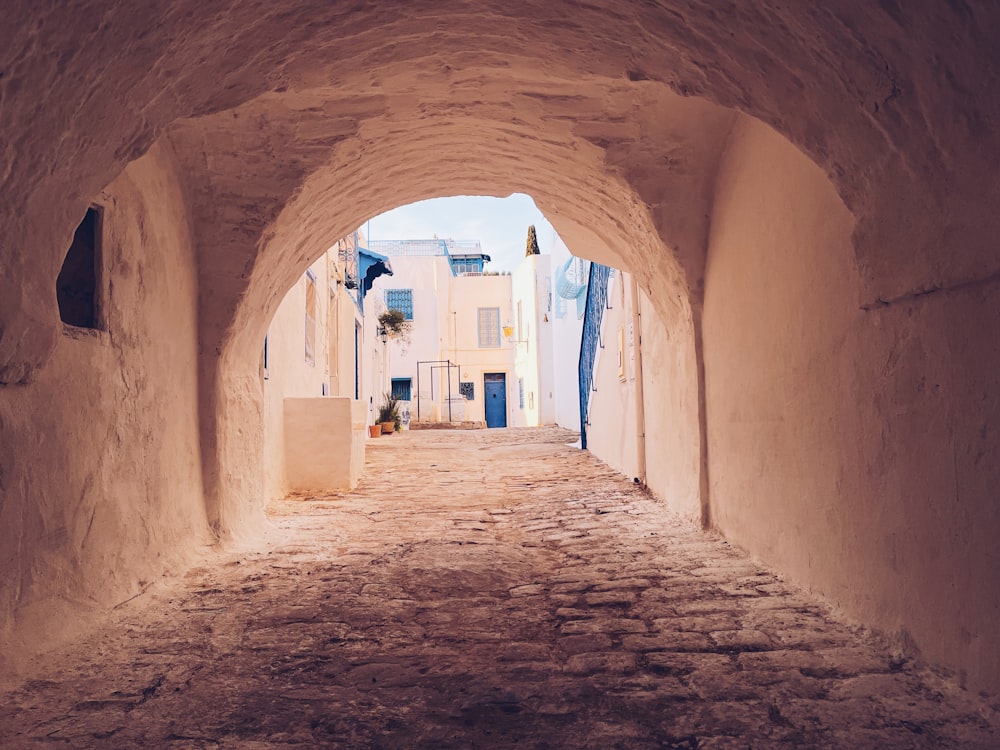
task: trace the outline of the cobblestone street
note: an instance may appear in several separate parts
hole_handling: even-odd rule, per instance
[[[994,748],[1000,745],[992,714],[936,675],[881,650],[865,634],[833,619],[822,605],[713,537],[665,514],[661,504],[587,454],[566,445],[576,436],[556,429],[407,432],[371,441],[365,480],[352,494],[287,499],[271,507],[274,532],[266,547],[227,555],[120,609],[102,634],[50,659],[44,675],[6,691],[0,718],[2,748],[595,748]]]

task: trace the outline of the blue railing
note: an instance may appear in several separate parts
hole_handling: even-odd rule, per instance
[[[601,329],[603,314],[607,304],[607,292],[611,269],[598,263],[591,263],[590,266],[578,369],[581,435],[581,446],[586,450],[589,401],[593,384],[594,368],[598,346],[604,346],[601,342]]]

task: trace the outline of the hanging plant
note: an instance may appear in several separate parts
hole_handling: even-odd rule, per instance
[[[384,329],[390,338],[401,338],[406,336],[412,329],[412,321],[406,319],[405,315],[402,311],[395,309],[389,309],[379,315],[378,320],[379,325]]]

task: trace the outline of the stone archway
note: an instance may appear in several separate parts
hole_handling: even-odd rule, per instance
[[[280,96],[252,102],[239,110],[176,125],[169,137],[175,151],[193,158],[184,168],[200,196],[194,228],[201,246],[210,249],[201,265],[202,385],[205,462],[211,518],[220,529],[229,529],[243,517],[247,495],[260,495],[245,483],[257,464],[246,451],[248,425],[257,421],[255,382],[259,342],[282,291],[330,242],[367,218],[397,205],[441,194],[529,192],[549,213],[562,234],[583,254],[636,271],[644,287],[663,291],[653,298],[666,324],[681,329],[679,357],[695,358],[689,292],[699,293],[715,164],[736,114],[698,100],[683,99],[659,84],[628,85],[574,98],[556,126],[546,126],[547,106],[521,112],[518,126],[498,123],[491,111],[512,94],[503,86],[495,102],[480,102],[461,118],[421,117],[417,110],[369,118],[359,133],[344,133],[342,121],[306,114],[314,139],[334,143],[333,157],[302,178],[314,149],[293,138],[303,112],[326,112],[328,91],[302,93],[293,109]],[[264,150],[271,154],[258,163],[268,179],[285,179],[290,200],[265,228],[254,227],[252,217],[268,216],[279,206],[243,174],[239,152],[255,153]],[[597,143],[613,138],[624,129],[613,162]],[[637,132],[656,128],[663,136],[655,145],[639,142]],[[200,167],[201,161],[234,166],[234,173]],[[206,144],[218,143],[222,132],[229,149],[206,151]],[[211,486],[224,475],[236,480],[234,487]],[[237,440],[215,430],[238,432]]]
[[[936,661],[969,671],[971,684],[997,687],[993,534],[998,525],[991,494],[996,472],[993,328],[995,308],[998,138],[988,127],[1000,111],[992,37],[1000,12],[988,3],[960,3],[913,10],[894,2],[720,9],[692,0],[653,4],[506,3],[501,11],[480,0],[448,5],[419,0],[401,10],[319,2],[210,6],[190,0],[166,0],[143,8],[92,2],[59,9],[15,2],[0,33],[0,102],[4,110],[0,197],[0,429],[4,524],[0,541],[13,559],[0,599],[4,631],[29,631],[34,620],[22,613],[48,600],[113,602],[146,586],[174,544],[205,534],[207,523],[163,486],[182,473],[184,493],[208,496],[208,522],[219,531],[239,531],[243,498],[254,497],[252,421],[258,397],[249,366],[268,311],[295,271],[366,216],[409,200],[452,192],[531,192],[570,242],[588,230],[609,245],[622,238],[618,261],[637,272],[663,318],[690,326],[687,378],[698,381],[700,452],[719,448],[713,467],[745,450],[753,459],[712,484],[724,500],[721,528],[874,624],[916,639]],[[106,331],[81,339],[60,326],[52,282],[81,215],[95,200],[116,207],[110,274],[120,305]],[[771,306],[780,326],[741,329],[748,315],[720,315],[743,245],[781,270],[768,239],[782,240],[780,260],[795,263],[794,300],[823,299],[833,321]],[[799,182],[771,186],[767,198],[803,202],[823,228],[822,239],[765,231],[745,242],[719,207],[755,218],[753,185],[735,179],[720,193],[717,176],[774,169],[754,156],[773,148]],[[767,492],[781,488],[790,509],[798,497],[862,495],[877,509],[872,522],[847,517],[833,500],[797,517],[795,540],[752,526],[735,489],[768,511]],[[746,377],[736,385],[703,372],[707,362],[725,375],[746,331],[763,342],[747,353],[802,363],[766,415],[740,406],[773,394]],[[873,582],[852,589],[852,568],[811,555],[810,540],[827,539],[837,555],[865,562]],[[828,260],[828,250],[840,261],[836,294],[808,296],[810,283],[827,292],[803,259]],[[843,391],[823,393],[820,363],[852,361]],[[744,288],[748,298],[782,295],[777,272]],[[728,427],[755,424],[735,450]],[[723,419],[710,425],[713,393],[739,393],[717,401]],[[816,334],[820,356],[795,358]],[[727,334],[702,341],[702,319]],[[800,452],[786,438],[803,435],[816,450]],[[824,471],[787,469],[800,456]]]

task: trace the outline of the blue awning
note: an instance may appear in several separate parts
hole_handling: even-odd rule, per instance
[[[365,248],[358,248],[358,270],[361,280],[359,297],[362,302],[365,295],[371,288],[376,278],[383,275],[394,275],[388,257],[371,251]]]

